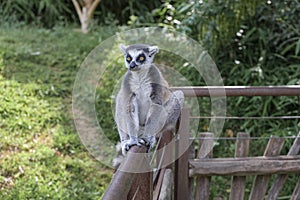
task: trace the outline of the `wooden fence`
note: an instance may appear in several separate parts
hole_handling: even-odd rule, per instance
[[[284,138],[272,136],[269,140],[263,155],[254,157],[248,157],[251,138],[248,133],[238,133],[235,145],[235,155],[231,158],[213,158],[213,153],[215,138],[213,133],[199,133],[200,137],[191,142],[189,133],[190,113],[188,108],[182,109],[180,124],[176,135],[170,132],[163,133],[158,145],[156,157],[157,157],[157,169],[143,173],[127,173],[125,170],[140,162],[129,156],[125,159],[122,170],[116,172],[110,185],[103,197],[104,200],[135,199],[140,200],[144,199],[163,200],[175,199],[176,200],[195,199],[199,200],[218,199],[222,198],[211,197],[210,193],[211,181],[211,176],[231,176],[231,186],[229,196],[223,199],[240,200],[245,198],[246,177],[249,176],[255,177],[252,184],[252,188],[249,195],[249,199],[254,200],[266,199],[271,200],[278,198],[281,190],[286,181],[289,173],[297,175],[300,173],[300,156],[298,155],[300,147],[300,132],[295,138],[292,146],[287,155],[280,155],[281,150],[285,142]],[[183,87],[173,89],[180,89],[184,92],[186,97],[219,96],[300,96],[300,86],[287,86],[285,87]],[[300,177],[290,197],[292,200],[300,200]],[[137,153],[146,150],[143,148],[132,148],[130,151]],[[173,164],[172,159],[179,157]],[[270,182],[272,176],[276,176],[272,182]]]
[[[232,176],[232,180],[229,199],[244,199],[246,176],[255,176],[250,194],[249,199],[253,200],[268,199],[277,199],[281,189],[287,177],[287,174],[294,173],[296,174],[300,172],[300,156],[296,155],[299,153],[300,145],[300,132],[294,141],[294,143],[287,155],[279,155],[284,143],[285,139],[278,137],[270,137],[263,155],[258,157],[247,157],[250,143],[250,136],[246,133],[238,133],[235,148],[235,157],[231,158],[211,158],[214,138],[212,133],[202,133],[199,139],[200,149],[203,147],[211,149],[211,152],[207,155],[202,155],[200,150],[195,158],[192,153],[188,160],[190,166],[188,178],[192,184],[196,178],[195,186],[190,185],[189,192],[186,196],[187,198],[196,199],[209,199],[210,180],[211,176]],[[295,188],[294,192],[291,196],[291,199],[299,199],[300,178]],[[269,192],[267,190],[271,175],[278,174]],[[193,187],[195,187],[196,193],[193,193]]]

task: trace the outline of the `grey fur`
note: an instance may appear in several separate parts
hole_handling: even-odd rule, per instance
[[[155,135],[168,128],[174,128],[180,113],[184,100],[184,94],[180,91],[176,91],[172,93],[169,89],[168,85],[158,68],[153,63],[154,56],[158,51],[158,47],[141,44],[135,44],[128,46],[120,45],[120,50],[123,52],[125,60],[125,64],[128,69],[123,80],[121,87],[116,99],[116,108],[115,119],[117,124],[121,142],[122,152],[125,155],[131,146],[136,145],[147,145],[150,151],[155,143]]]

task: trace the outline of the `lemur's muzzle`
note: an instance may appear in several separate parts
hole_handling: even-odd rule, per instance
[[[131,62],[129,66],[131,71],[133,69],[138,66],[137,65],[134,60],[133,62]]]

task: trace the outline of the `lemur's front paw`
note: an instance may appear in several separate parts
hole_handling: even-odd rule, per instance
[[[146,146],[147,148],[148,154],[153,147],[156,141],[155,136],[151,136],[149,137],[144,137],[139,140],[139,143]]]
[[[136,145],[140,146],[141,145],[137,139],[128,139],[130,140],[125,140],[121,142],[122,150],[122,154],[125,156],[129,150],[132,146]]]

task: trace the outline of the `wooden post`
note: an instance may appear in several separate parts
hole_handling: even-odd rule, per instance
[[[214,134],[212,133],[201,133],[200,136],[199,144],[198,159],[210,158],[212,157],[213,147],[214,139],[213,141]],[[196,199],[201,200],[207,200],[209,199],[210,191],[210,181],[211,177],[209,176],[197,176],[196,181]]]
[[[168,169],[165,169],[164,177],[163,178],[163,182],[161,188],[160,194],[158,199],[161,200],[171,200],[173,195],[172,195],[173,193],[172,192],[174,179],[173,175],[173,171],[171,169],[167,168]],[[155,200],[154,198],[153,200]]]
[[[163,132],[160,139],[158,144],[156,160],[157,162],[157,170],[154,177],[154,183],[156,183],[156,186],[153,192],[153,200],[157,200],[160,196],[161,188],[163,185],[164,179],[166,175],[166,173],[165,175],[166,169],[171,169],[172,167],[173,160],[174,156],[174,145],[170,144],[173,138],[173,132],[170,130],[166,130],[168,131]]]
[[[134,182],[138,182],[134,185],[140,186],[135,189],[134,194],[137,200],[148,200],[152,198],[152,174],[151,169],[149,165],[149,161],[146,155],[147,148],[144,146],[134,146],[130,148],[130,149],[125,159],[114,175],[110,185],[107,190],[104,194],[102,200],[122,200],[126,199]],[[137,194],[136,192],[137,188],[138,189]],[[129,196],[133,194],[131,192]]]
[[[170,144],[171,141],[172,143],[173,137],[173,131],[171,130],[165,130],[167,131],[163,132],[157,149],[157,163],[161,165],[157,167],[164,168],[172,168],[172,164],[174,160],[174,145]]]
[[[254,183],[249,199],[251,200],[264,199],[264,198],[271,175],[259,175],[255,177],[255,179]],[[272,137],[269,140],[269,141],[264,153],[264,156],[275,156],[279,154],[283,146],[284,142],[284,138],[280,138]]]
[[[282,188],[286,180],[288,175],[286,174],[279,174],[281,175],[277,175],[276,179],[275,179],[273,184],[270,190],[269,191],[268,195],[266,199],[269,200],[277,199]],[[292,155],[296,155],[299,153],[300,145],[300,132],[299,132],[296,139],[295,138],[294,142],[287,155],[292,156]],[[300,178],[299,181],[300,183]]]
[[[190,196],[189,199],[191,200],[195,199],[195,177],[193,176],[189,176],[189,192]],[[189,150],[189,160],[194,159],[195,157],[195,144],[194,139],[191,143]]]
[[[244,195],[245,187],[246,176],[233,176],[232,179],[231,189],[230,196],[230,200],[238,200],[238,199],[242,200],[244,199]],[[250,138],[248,133],[238,133],[237,137],[235,153],[235,157],[245,157],[248,155],[249,149],[249,144]]]
[[[292,195],[291,200],[299,200],[300,198],[300,178],[299,178],[297,183],[295,187]]]
[[[189,191],[188,187],[189,183],[189,179],[188,175],[189,170],[188,166],[189,150],[189,136],[190,138],[189,129],[189,121],[190,113],[188,108],[184,108],[182,109],[180,126],[177,134],[178,138],[176,152],[176,157],[179,157],[175,163],[174,192],[174,199],[177,200],[181,200],[188,199],[189,197]],[[180,157],[178,156],[181,155]]]
[[[145,173],[140,173],[136,174],[136,177],[130,190],[127,199],[130,200],[134,199],[137,200],[148,200],[152,199],[152,195],[153,187],[152,189],[153,184],[152,179],[153,181],[153,173],[151,172],[147,172]]]

